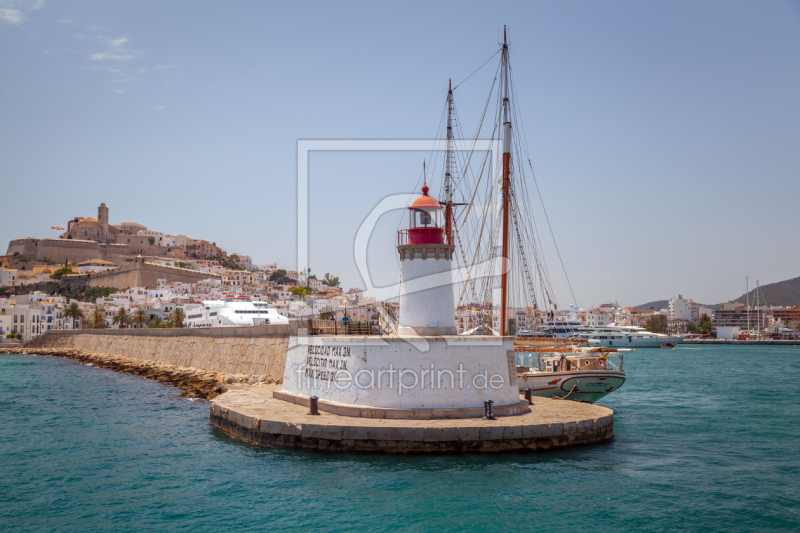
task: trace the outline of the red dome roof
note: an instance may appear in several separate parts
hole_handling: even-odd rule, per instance
[[[437,200],[427,195],[429,189],[427,186],[423,186],[422,189],[423,196],[420,197],[413,202],[409,209],[417,209],[421,208],[432,209],[441,209],[441,207]]]

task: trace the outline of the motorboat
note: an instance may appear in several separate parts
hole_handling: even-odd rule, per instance
[[[622,352],[627,352],[631,349],[615,349],[593,346],[566,344],[567,339],[559,339],[560,344],[547,346],[547,341],[553,339],[539,338],[518,346],[515,341],[515,350],[517,358],[517,379],[521,395],[529,391],[532,397],[554,397],[589,403],[593,403],[621,387],[625,381]],[[534,347],[531,342],[540,344]]]

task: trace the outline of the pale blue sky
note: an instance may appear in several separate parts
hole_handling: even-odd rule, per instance
[[[533,163],[579,305],[595,305],[612,298],[629,305],[680,294],[713,304],[743,293],[746,274],[765,283],[800,276],[800,210],[800,4],[796,2],[487,2],[297,3],[170,1],[0,2],[0,242],[23,236],[48,237],[50,225],[63,225],[73,216],[95,216],[100,201],[109,205],[111,222],[136,221],[158,230],[215,241],[229,252],[249,253],[258,262],[294,268],[296,149],[297,139],[420,139],[435,135],[450,77],[460,81],[494,53],[503,24],[510,25],[512,62]],[[338,274],[346,287],[361,285],[352,256],[353,235],[366,214],[386,195],[410,191],[416,183],[423,154],[317,154],[311,156],[311,269]],[[464,131],[474,131],[493,74],[485,69],[455,92]],[[376,279],[389,282],[394,272],[394,232],[398,217],[386,216],[375,232],[370,260]],[[552,274],[561,304],[570,304],[563,275]]]

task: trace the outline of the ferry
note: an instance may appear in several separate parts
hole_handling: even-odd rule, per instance
[[[185,327],[224,327],[251,326],[265,324],[281,324],[288,325],[288,318],[279,314],[275,308],[270,306],[267,302],[254,301],[248,296],[229,296],[219,300],[213,300],[203,301],[202,304],[186,307]]]

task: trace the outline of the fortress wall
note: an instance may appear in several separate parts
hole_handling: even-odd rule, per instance
[[[78,349],[99,353],[118,355],[145,361],[155,361],[183,367],[200,369],[222,374],[245,374],[276,383],[282,382],[290,332],[298,327],[294,324],[289,326],[281,325],[268,325],[234,328],[174,329],[137,329],[50,331],[24,344],[26,348],[39,348]]]
[[[9,243],[6,254],[10,256],[17,252],[24,258],[35,258],[37,249],[36,239],[30,238],[23,238],[21,239],[16,239],[9,241]]]
[[[115,287],[119,289],[125,289],[133,287],[156,287],[158,279],[166,279],[168,283],[179,281],[185,283],[193,283],[210,278],[219,279],[220,275],[151,263],[129,263],[117,269],[108,272],[92,274],[88,281],[88,286],[97,287]]]
[[[57,262],[64,262],[67,260],[74,263],[96,259],[102,259],[98,243],[93,241],[86,241],[71,239],[41,239],[36,252],[36,259],[41,260],[49,258]]]

